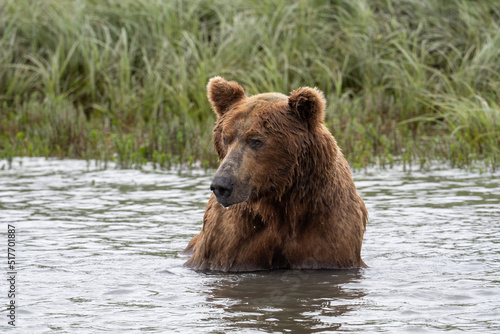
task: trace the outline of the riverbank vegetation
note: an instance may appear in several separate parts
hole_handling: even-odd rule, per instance
[[[498,1],[442,0],[307,1],[199,0],[192,1],[125,0],[5,0],[0,5],[0,158],[10,159],[14,156],[53,156],[115,161],[122,167],[137,167],[149,160],[159,167],[198,162],[207,167],[218,164],[210,141],[215,118],[206,97],[206,82],[215,74],[239,82],[249,94],[272,91],[287,93],[301,86],[316,86],[325,92],[328,103],[325,123],[334,135],[351,165],[357,168],[374,164],[388,166],[398,162],[424,166],[434,161],[445,161],[454,166],[469,166],[479,161],[494,169],[500,162],[500,7]]]

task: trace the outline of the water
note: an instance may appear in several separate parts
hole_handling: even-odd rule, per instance
[[[371,268],[351,271],[280,271],[237,274],[201,273],[182,267],[185,258],[179,255],[190,239],[200,230],[211,176],[203,171],[102,170],[83,161],[32,159],[14,161],[12,170],[0,170],[0,214],[3,273],[7,277],[7,224],[14,225],[16,232],[16,329],[21,333],[98,333],[102,332],[201,333],[307,333],[350,332],[424,333],[443,332],[500,333],[500,179],[498,175],[473,173],[460,170],[439,170],[406,173],[400,169],[363,171],[354,175],[357,186],[367,205],[370,216],[362,252],[363,258]],[[1,279],[0,298],[5,306],[8,302],[6,279]],[[6,309],[2,307],[0,329],[9,328]]]

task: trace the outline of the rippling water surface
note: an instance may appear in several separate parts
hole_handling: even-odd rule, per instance
[[[363,258],[370,268],[352,271],[279,271],[238,274],[203,273],[190,270],[182,266],[186,259],[178,254],[201,228],[205,204],[208,198],[211,174],[203,171],[172,171],[100,169],[83,161],[32,159],[16,159],[11,170],[0,170],[0,215],[2,244],[7,245],[7,224],[13,224],[16,229],[17,274],[16,289],[17,316],[16,329],[23,333],[61,333],[138,332],[174,333],[326,333],[334,331],[359,333],[388,332],[392,333],[453,332],[500,333],[500,178],[498,174],[480,174],[457,170],[436,170],[424,172],[404,172],[399,168],[355,173],[355,182],[368,207],[370,218],[362,252]],[[3,278],[0,294],[6,306],[8,286]],[[0,328],[8,328],[7,312],[2,308]],[[2,263],[6,269],[7,254],[5,245]]]

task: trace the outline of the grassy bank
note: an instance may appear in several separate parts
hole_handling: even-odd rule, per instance
[[[211,131],[215,118],[206,98],[205,89],[208,78],[217,75],[240,82],[249,94],[270,91],[288,92],[302,85],[316,86],[325,92],[328,102],[326,121],[353,167],[360,167],[372,164],[389,165],[397,161],[418,166],[440,159],[458,166],[469,166],[478,160],[493,168],[500,164],[500,7],[497,1],[442,0],[310,1],[197,0],[193,1],[121,0],[7,0],[0,3],[0,158],[19,156],[54,156],[117,161],[123,167],[139,166],[148,160],[161,167],[197,161],[206,166],[217,165],[211,142]]]

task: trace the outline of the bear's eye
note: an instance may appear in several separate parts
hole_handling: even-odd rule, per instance
[[[252,149],[256,149],[262,147],[264,143],[261,140],[257,139],[249,139],[249,145]]]

